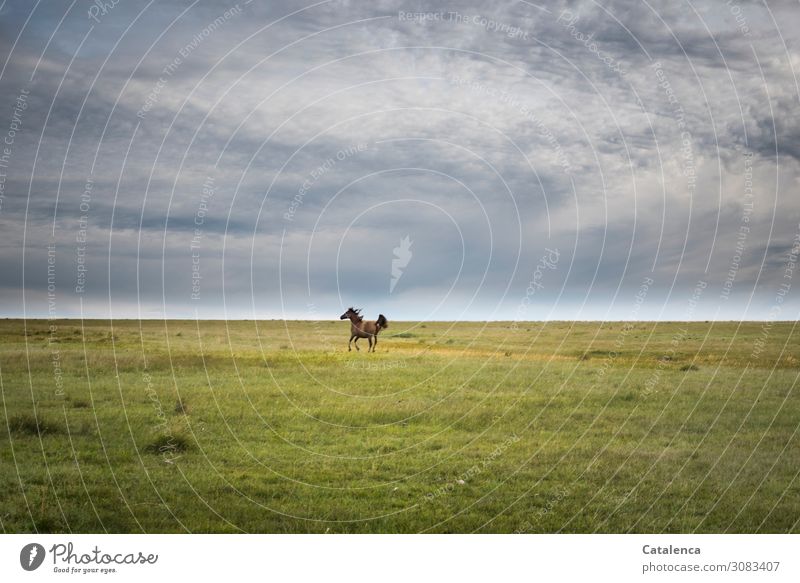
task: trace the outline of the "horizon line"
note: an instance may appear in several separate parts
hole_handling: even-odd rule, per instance
[[[452,320],[416,320],[398,319],[388,320],[392,322],[454,323],[544,323],[567,322],[603,322],[614,323],[637,322],[672,323],[763,323],[771,322],[794,323],[800,322],[800,319],[726,319],[722,320],[712,319],[697,320],[663,319],[646,319],[627,320],[613,319],[606,320],[598,319],[559,319],[537,320],[472,320],[468,319]],[[200,321],[215,322],[300,322],[340,321],[336,318],[237,318],[146,318],[124,317],[117,318],[103,317],[60,317],[38,316],[33,317],[15,316],[0,316],[1,320],[40,321],[129,321],[196,322]]]

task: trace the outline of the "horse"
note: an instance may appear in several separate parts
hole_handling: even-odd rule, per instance
[[[350,307],[345,313],[340,316],[340,320],[349,319],[351,322],[351,336],[348,342],[348,351],[351,351],[351,342],[355,339],[354,343],[357,351],[360,350],[357,344],[358,338],[367,338],[369,343],[368,351],[374,352],[377,344],[377,336],[382,329],[388,328],[388,322],[385,316],[380,313],[376,321],[364,321],[360,314],[361,310]]]

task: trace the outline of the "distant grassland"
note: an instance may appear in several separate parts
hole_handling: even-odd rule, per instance
[[[797,385],[800,360],[800,333],[793,323],[439,323],[390,322],[374,354],[346,350],[349,322],[313,322],[75,321],[0,321],[0,528],[5,532],[696,532],[800,532],[800,398]]]

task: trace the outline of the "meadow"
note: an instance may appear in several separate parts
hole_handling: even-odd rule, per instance
[[[349,321],[187,321],[11,320],[0,320],[0,527],[3,532],[243,532],[291,533],[478,532],[800,532],[800,399],[797,386],[800,358],[800,334],[795,323],[512,322],[394,322],[381,334],[376,353],[346,351]]]

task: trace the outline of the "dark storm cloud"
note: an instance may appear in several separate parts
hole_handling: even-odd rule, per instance
[[[57,245],[59,315],[75,315],[79,297],[94,315],[201,315],[314,317],[313,311],[336,312],[340,304],[386,305],[394,318],[514,317],[542,255],[558,248],[561,259],[536,297],[530,317],[626,317],[641,279],[652,276],[658,285],[639,317],[681,317],[686,291],[700,278],[716,291],[735,270],[733,293],[721,313],[730,318],[755,290],[766,313],[800,222],[796,189],[800,156],[796,79],[798,18],[790,3],[649,3],[619,0],[602,4],[591,2],[350,2],[332,1],[313,7],[292,3],[153,3],[123,2],[91,18],[89,4],[37,4],[6,2],[0,21],[0,56],[9,56],[0,84],[0,140],[16,122],[1,201],[3,311],[18,315],[24,284],[29,314],[46,312],[46,244]],[[410,259],[390,294],[395,249],[406,236],[413,241]],[[202,275],[199,298],[191,300],[194,264]],[[76,293],[79,260],[87,267],[85,288]],[[27,108],[15,116],[14,103],[27,90]]]

